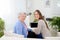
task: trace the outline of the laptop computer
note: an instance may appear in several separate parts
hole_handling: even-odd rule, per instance
[[[30,27],[32,28],[36,28],[38,25],[38,23],[36,23],[32,22],[31,24],[30,22]]]

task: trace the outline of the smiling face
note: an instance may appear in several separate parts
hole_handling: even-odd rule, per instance
[[[25,18],[26,18],[26,14],[24,13],[19,14],[19,17],[18,17],[20,21],[24,22]]]
[[[34,15],[35,19],[39,20],[40,16],[38,12],[35,12]]]

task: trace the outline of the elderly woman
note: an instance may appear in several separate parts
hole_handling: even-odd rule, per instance
[[[14,27],[14,33],[21,35],[24,35],[25,39],[26,38],[28,33],[26,23],[25,25],[24,21],[26,17],[26,13],[22,12],[23,13],[19,13],[18,20],[16,23]]]

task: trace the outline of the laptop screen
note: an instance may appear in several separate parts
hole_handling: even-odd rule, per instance
[[[32,28],[36,28],[38,25],[38,23],[30,23],[30,27]]]

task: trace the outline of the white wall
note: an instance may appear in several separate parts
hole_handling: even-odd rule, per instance
[[[4,19],[5,23],[5,28],[7,31],[12,30],[13,30],[14,25],[17,19],[17,17],[18,13],[22,11],[26,11],[26,0],[0,0],[0,17]]]
[[[57,6],[57,2],[58,4],[59,0],[49,0],[50,1],[50,5],[46,5],[46,2],[47,0],[33,0],[33,11],[37,9],[39,9],[45,17],[51,17],[56,16],[60,16],[60,7]]]

